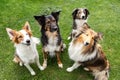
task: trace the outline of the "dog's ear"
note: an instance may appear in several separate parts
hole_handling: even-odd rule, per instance
[[[76,17],[76,15],[78,11],[77,7],[76,9],[74,9],[72,13],[73,19],[77,18]]]
[[[95,37],[95,40],[98,41],[103,39],[103,34],[101,33],[99,31]]]
[[[84,10],[85,10],[86,15],[89,15],[91,13],[88,11],[89,10],[85,8]]]
[[[30,26],[28,21],[27,20],[23,28],[23,29],[27,31],[31,31]]]
[[[84,23],[82,27],[82,31],[83,29],[84,31],[90,28],[90,26],[86,23]]]
[[[97,35],[99,40],[102,40],[103,38],[103,34],[100,32],[98,32]]]
[[[59,15],[61,11],[56,11],[58,12],[52,12],[51,15],[54,16],[54,17],[56,20],[57,23],[59,19]]]
[[[45,25],[45,16],[43,15],[41,16],[34,16],[34,17],[42,27],[43,26]]]
[[[9,29],[11,28],[6,28],[7,33],[9,36],[10,40],[12,40],[15,35],[16,35],[15,30]]]

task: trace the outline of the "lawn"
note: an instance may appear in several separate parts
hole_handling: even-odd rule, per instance
[[[89,17],[88,22],[92,29],[93,29],[98,32],[102,32],[104,35],[103,39],[100,43],[103,47],[103,49],[111,65],[110,76],[109,80],[119,80],[120,78],[120,46],[119,48],[120,42],[120,25],[119,27],[120,21],[120,0],[0,0],[0,51],[0,80],[92,80],[93,76],[89,73],[85,71],[80,67],[71,73],[66,72],[66,68],[72,65],[73,61],[70,60],[68,56],[68,50],[67,50],[69,42],[67,38],[71,30],[72,24],[72,18],[71,14],[74,9],[76,8],[83,7],[87,8],[90,12],[90,16]],[[40,71],[37,66],[33,64],[32,67],[35,70],[36,74],[35,76],[31,76],[27,69],[23,66],[23,68],[16,64],[12,61],[15,50],[12,42],[10,41],[5,29],[7,27],[18,30],[20,30],[26,21],[29,21],[34,36],[39,37],[40,37],[39,28],[40,27],[36,20],[35,20],[33,16],[35,15],[46,14],[50,13],[52,11],[59,11],[57,10],[61,10],[60,18],[59,22],[60,30],[63,40],[67,45],[67,47],[63,54],[62,53],[61,57],[64,67],[63,69],[59,69],[57,65],[56,58],[49,58],[48,61],[48,66],[44,71]],[[41,49],[41,45],[38,45],[37,49],[38,49],[41,65],[43,61],[43,57]]]

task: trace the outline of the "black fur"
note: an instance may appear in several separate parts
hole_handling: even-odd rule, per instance
[[[85,16],[84,20],[85,18],[85,21],[90,13],[88,10],[89,9],[84,9]]]
[[[79,9],[75,9],[72,14],[73,18],[73,20],[76,19],[76,15]]]

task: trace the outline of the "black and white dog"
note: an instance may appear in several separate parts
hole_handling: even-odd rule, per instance
[[[90,14],[88,10],[89,9],[83,8],[78,8],[74,9],[74,11],[72,13],[73,20],[73,24],[72,31],[69,37],[68,36],[68,40],[73,39],[71,38],[75,36],[75,33],[76,35],[79,29],[80,31],[80,29],[83,25],[83,24],[87,22],[88,16]]]
[[[56,54],[57,58],[57,62],[59,67],[62,68],[63,68],[63,65],[60,59],[60,55],[61,51],[63,51],[65,47],[65,44],[63,44],[62,39],[61,37],[58,23],[60,11],[56,12],[53,12],[49,15],[35,16],[34,17],[42,27],[41,28],[41,33],[42,37],[41,35],[41,40],[43,48],[44,58],[43,67],[46,68],[47,66],[47,55],[49,54],[51,56],[55,56]]]

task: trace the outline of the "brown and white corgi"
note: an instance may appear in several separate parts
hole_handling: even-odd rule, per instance
[[[16,49],[15,57],[14,57],[13,61],[20,64],[21,67],[23,65],[30,71],[31,75],[35,75],[36,74],[32,68],[31,68],[29,64],[32,63],[36,63],[39,69],[42,70],[43,70],[43,68],[40,64],[39,59],[39,55],[36,48],[36,44],[39,44],[40,40],[37,38],[32,36],[32,35],[29,23],[27,22],[26,22],[22,30],[18,31],[10,29],[11,28],[6,28],[8,34],[10,38],[11,41],[12,39],[12,43],[13,42]]]
[[[71,72],[75,69],[82,65],[83,66],[85,70],[90,71],[92,72],[95,77],[94,80],[108,80],[109,76],[109,71],[110,65],[109,67],[109,62],[106,57],[103,51],[101,46],[98,42],[102,37],[102,35],[101,34],[96,32],[89,27],[87,23],[85,23],[82,27],[78,34],[74,36],[69,46],[68,51],[70,59],[74,61],[74,63],[71,67],[67,68],[68,73],[69,72]]]

